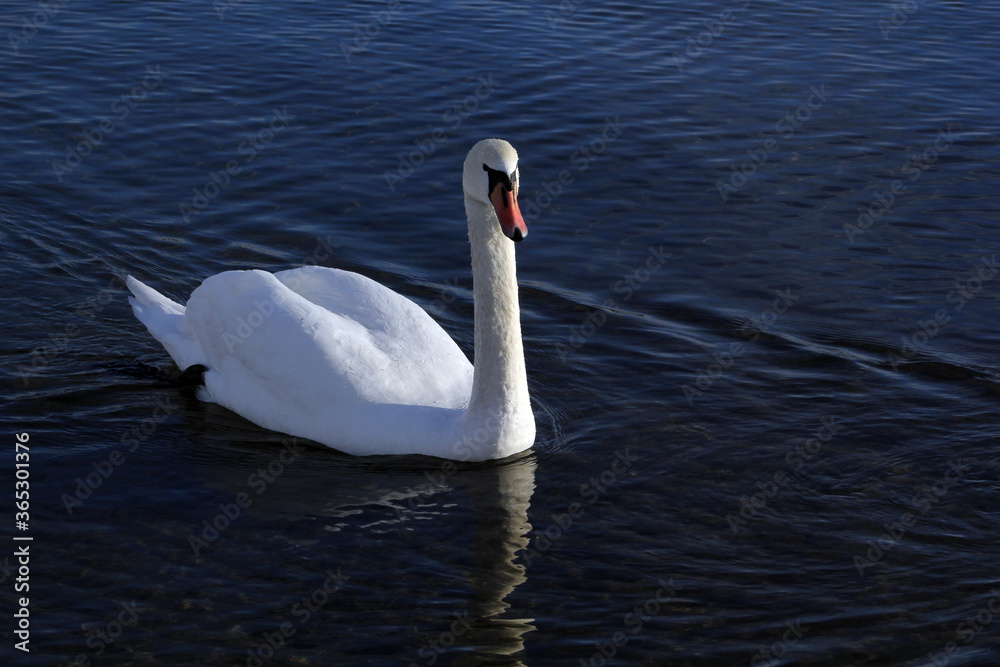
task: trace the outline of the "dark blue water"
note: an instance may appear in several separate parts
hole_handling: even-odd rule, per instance
[[[5,664],[267,665],[994,665],[1000,663],[1000,275],[997,263],[1000,215],[1000,2],[987,1],[626,3],[584,0],[535,5],[483,2],[76,2],[0,3],[0,305],[4,314],[0,403],[4,423],[2,605]],[[283,439],[174,387],[170,358],[132,316],[120,279],[128,272],[180,301],[208,275],[236,268],[283,269],[313,263],[361,272],[420,302],[471,355],[473,306],[460,174],[468,147],[487,135],[507,138],[521,153],[521,203],[531,234],[517,249],[524,337],[539,437],[529,454],[510,461],[455,466],[419,457],[368,459]],[[14,534],[30,541],[30,655],[14,649],[17,610]],[[14,518],[15,433],[30,434],[30,528],[18,532]]]

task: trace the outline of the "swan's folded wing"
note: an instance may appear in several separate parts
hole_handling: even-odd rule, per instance
[[[329,419],[333,412],[355,417],[379,404],[428,405],[445,408],[463,408],[471,392],[472,367],[454,342],[417,305],[374,282],[349,273],[325,269],[328,274],[297,286],[317,302],[290,288],[274,275],[259,271],[232,271],[210,277],[193,293],[187,307],[187,317],[203,348],[210,372],[206,374],[206,387],[214,399],[262,425],[278,430],[295,413],[297,420]]]
[[[473,367],[456,343],[427,312],[411,300],[360,274],[324,267],[306,267],[276,273],[275,277],[287,287],[310,302],[343,319],[362,328],[370,344],[390,361],[397,383],[412,384],[411,388],[400,387],[407,396],[399,396],[397,402],[413,404],[441,404],[441,396],[460,395],[466,402],[471,393]]]

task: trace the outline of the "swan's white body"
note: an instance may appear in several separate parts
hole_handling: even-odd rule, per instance
[[[197,363],[206,367],[201,397],[225,406],[266,428],[314,440],[353,455],[418,454],[473,461],[505,457],[531,447],[536,431],[529,401],[520,328],[513,242],[527,234],[516,203],[517,155],[509,143],[485,139],[470,150],[463,176],[473,267],[475,312],[475,368],[445,331],[414,302],[359,274],[328,268],[308,267],[271,274],[260,271],[228,271],[208,278],[193,292],[185,308],[129,276],[133,311],[183,370]]]

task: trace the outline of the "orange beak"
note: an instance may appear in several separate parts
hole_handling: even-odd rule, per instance
[[[518,206],[516,194],[516,188],[512,191],[506,189],[502,183],[497,183],[490,195],[490,199],[494,207],[503,232],[506,236],[516,242],[523,240],[527,235],[527,228]]]

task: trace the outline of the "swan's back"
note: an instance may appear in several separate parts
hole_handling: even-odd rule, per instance
[[[205,396],[268,428],[324,442],[339,442],[338,448],[350,452],[355,444],[369,454],[379,441],[398,442],[400,429],[424,433],[433,440],[454,418],[453,412],[468,408],[474,369],[457,345],[424,310],[408,299],[359,274],[322,267],[309,267],[272,274],[261,271],[229,271],[208,278],[194,291],[183,313],[185,324],[195,340],[190,342],[201,351],[199,362],[206,365]]]
[[[187,305],[187,320],[197,336],[209,368],[249,372],[254,380],[264,382],[272,392],[283,393],[297,386],[312,394],[323,385],[331,399],[463,408],[468,402],[473,367],[455,343],[418,305],[374,281],[354,273],[317,266],[272,274],[261,271],[229,271],[210,277],[194,291]]]

